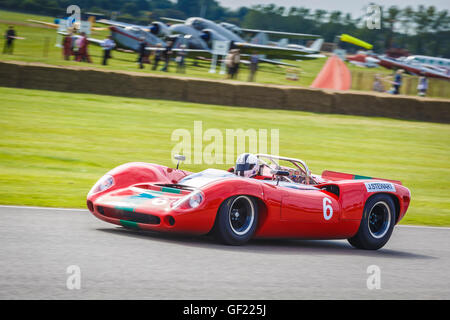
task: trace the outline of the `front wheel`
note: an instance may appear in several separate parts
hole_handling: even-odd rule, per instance
[[[258,208],[254,199],[248,196],[242,195],[229,198],[223,202],[219,209],[216,219],[214,234],[217,239],[224,244],[233,245],[241,245],[249,241],[256,229],[258,221]]]
[[[356,248],[371,250],[376,250],[384,246],[391,236],[395,223],[395,206],[391,197],[385,194],[378,194],[368,200],[365,205],[363,215],[360,226],[356,235],[348,240],[350,244]]]

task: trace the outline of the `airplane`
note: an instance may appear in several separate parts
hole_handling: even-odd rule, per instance
[[[389,69],[404,69],[407,73],[415,75],[422,75],[428,77],[445,79],[450,81],[450,74],[449,70],[444,67],[437,67],[436,65],[425,63],[419,62],[416,57],[418,56],[412,56],[408,59],[410,57],[396,59],[390,58],[386,56],[376,56],[379,61],[379,65]]]
[[[127,26],[117,23],[115,25],[111,25],[110,28],[111,34],[117,45],[117,50],[128,52],[135,52],[139,49],[141,38],[146,42],[146,48],[147,52],[166,51],[166,42],[153,34],[150,28],[139,28],[135,26]],[[212,51],[201,38],[195,38],[188,34],[183,36],[179,35],[168,35],[164,38],[173,40],[174,44],[171,51],[175,53],[183,51],[187,57],[198,59],[210,59],[213,55]],[[264,57],[260,57],[258,61],[271,64],[293,67],[297,67],[295,65],[275,60],[267,59]],[[89,41],[99,45],[101,44],[101,40],[88,38]],[[241,63],[246,64],[250,64],[250,61],[241,58]]]
[[[308,55],[318,54],[323,41],[317,43],[320,47],[308,48],[303,46],[293,45],[282,46],[273,43],[268,44],[267,35],[278,37],[300,39],[317,39],[321,36],[309,34],[285,32],[276,31],[241,28],[233,24],[224,22],[216,23],[207,19],[198,17],[192,17],[184,20],[162,17],[163,21],[177,22],[169,27],[169,31],[174,34],[178,33],[191,36],[196,39],[201,39],[204,41],[203,46],[206,44],[209,48],[212,40],[217,40],[230,41],[230,48],[240,49],[241,54],[264,54],[267,58],[280,59],[291,59],[295,60],[304,58],[306,59],[317,58],[313,56],[308,57]],[[245,34],[252,38],[248,42],[241,37]]]
[[[358,51],[358,53],[353,55],[348,55],[346,56],[346,60],[353,64],[357,66],[371,68],[378,67],[379,60],[376,58],[370,55],[369,53],[361,51]]]
[[[211,47],[214,40],[230,41],[230,49],[235,48],[240,49],[242,56],[254,54],[265,55],[265,57],[261,56],[260,61],[269,63],[289,65],[271,59],[292,59],[296,60],[315,59],[321,57],[318,53],[323,40],[315,42],[317,44],[308,48],[302,46],[294,47],[262,44],[253,42],[248,42],[235,32],[261,35],[263,33],[274,34],[272,35],[294,37],[303,39],[307,38],[314,39],[320,37],[316,35],[248,29],[243,29],[228,23],[216,23],[203,18],[193,17],[186,20],[167,18],[162,18],[162,20],[178,22],[169,26],[162,22],[158,21],[154,22],[148,26],[143,26],[102,19],[97,22],[109,25],[113,36],[120,46],[127,47],[133,49],[137,46],[136,37],[131,32],[137,32],[146,33],[157,37],[172,38],[175,42],[173,47],[178,49],[182,43],[186,46],[185,52],[189,55],[205,55],[208,57],[212,56]],[[166,50],[163,48],[157,48],[158,42],[155,40],[151,41],[146,41],[148,45],[148,50]],[[127,35],[128,39],[123,38]]]
[[[404,58],[405,63],[420,63],[433,68],[446,69],[448,74],[450,71],[450,59],[429,56],[419,55],[411,55],[409,56]]]

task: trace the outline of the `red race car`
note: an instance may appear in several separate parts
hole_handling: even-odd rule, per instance
[[[313,175],[302,160],[263,154],[244,154],[239,157],[236,166],[228,170],[208,169],[197,173],[193,173],[156,164],[144,163],[128,163],[111,170],[94,185],[87,197],[87,207],[99,219],[129,228],[148,230],[185,233],[201,235],[211,233],[221,242],[231,245],[241,245],[253,238],[346,239],[356,248],[375,250],[383,247],[389,239],[395,225],[404,217],[410,202],[410,191],[398,181],[374,178],[329,171],[325,171],[320,175]],[[175,156],[180,161],[184,156]]]

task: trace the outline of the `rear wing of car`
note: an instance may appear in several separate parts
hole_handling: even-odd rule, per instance
[[[322,172],[322,178],[329,180],[335,181],[342,180],[354,180],[369,179],[386,181],[402,185],[401,181],[395,180],[385,179],[373,177],[345,173],[326,170]]]

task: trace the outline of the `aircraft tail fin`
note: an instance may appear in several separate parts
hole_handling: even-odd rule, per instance
[[[268,43],[268,38],[267,34],[263,33],[264,32],[259,32],[251,39],[250,43],[257,44],[259,44],[264,45]]]
[[[281,47],[286,47],[289,43],[287,38],[283,38],[278,41],[278,45]]]
[[[309,48],[315,51],[320,52],[320,50],[324,42],[324,39],[322,38],[318,38],[320,39],[315,40],[311,45]]]

